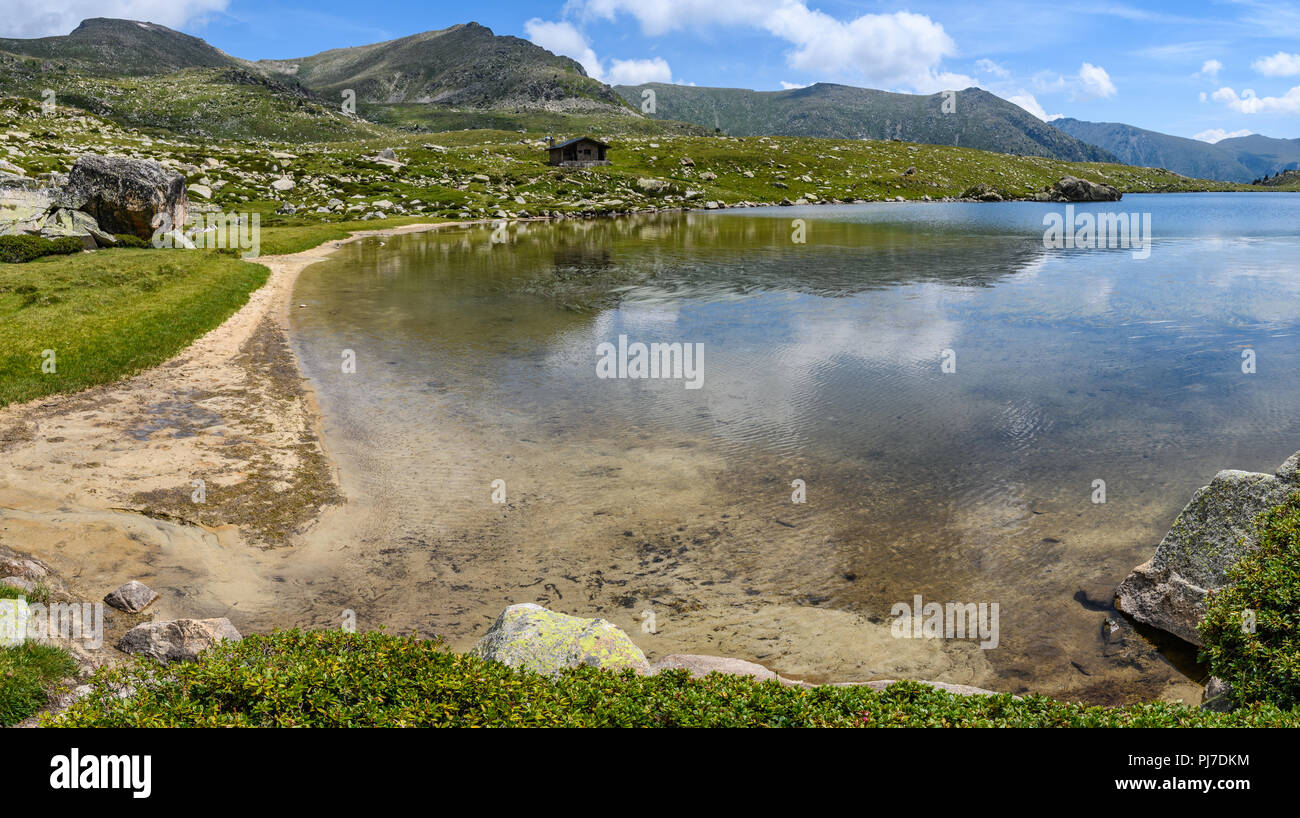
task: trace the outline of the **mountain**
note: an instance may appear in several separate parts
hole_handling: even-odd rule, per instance
[[[944,94],[912,95],[824,83],[797,89],[763,92],[744,89],[710,88],[653,83],[637,86],[615,86],[615,90],[639,110],[644,90],[655,91],[655,117],[683,121],[710,128],[717,128],[733,136],[777,135],[853,139],[899,139],[912,142],[959,146],[1013,154],[1034,155],[1074,161],[1113,161],[1113,155],[1054,128],[1016,105],[976,87],[955,93],[955,111],[944,113]]]
[[[1082,140],[1099,146],[1112,153],[1127,164],[1150,167],[1162,167],[1190,177],[1240,182],[1246,182],[1287,169],[1300,167],[1300,140],[1279,139],[1256,135],[1226,139],[1214,144],[1143,129],[1120,123],[1098,123],[1066,118],[1052,122],[1060,129]]]
[[[37,59],[54,65],[41,66],[43,70],[57,72],[72,67],[84,73],[102,76],[131,76],[164,74],[187,68],[239,67],[246,65],[200,39],[153,23],[104,18],[86,19],[68,35],[29,39],[0,39],[0,52]]]
[[[1282,139],[1253,134],[1247,136],[1224,139],[1215,146],[1231,152],[1251,173],[1251,178],[1267,176],[1286,170],[1300,169],[1300,139]]]
[[[494,35],[491,30],[474,22],[379,43],[333,50],[295,60],[265,60],[257,63],[269,73],[286,76],[329,98],[336,98],[346,89],[356,90],[358,101],[374,103],[427,103],[475,108],[529,107],[543,109],[599,109],[627,111],[623,99],[604,84],[587,76],[579,62],[555,55],[521,38]]]

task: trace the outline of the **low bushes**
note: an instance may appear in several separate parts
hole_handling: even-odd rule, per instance
[[[204,653],[198,662],[161,667],[143,658],[114,670],[101,669],[92,682],[93,692],[60,716],[45,720],[52,726],[299,726],[308,727],[419,726],[737,727],[742,726],[1027,726],[1300,726],[1300,715],[1263,704],[1228,714],[1212,713],[1188,706],[1157,703],[1111,708],[1062,703],[1038,696],[958,696],[914,682],[898,683],[879,693],[864,687],[793,687],[718,673],[696,681],[680,670],[645,677],[581,667],[553,679],[478,658],[447,652],[438,641],[371,633],[293,630],[250,636],[237,643],[222,643]]]
[[[1228,571],[1230,584],[1208,596],[1207,613],[1198,629],[1206,646],[1201,654],[1209,662],[1211,674],[1231,683],[1233,703],[1267,702],[1285,709],[1300,705],[1300,493],[1259,517],[1259,544]]]
[[[23,263],[45,256],[71,254],[81,252],[84,248],[80,239],[69,237],[50,239],[33,235],[9,235],[0,237],[0,262],[11,263]]]

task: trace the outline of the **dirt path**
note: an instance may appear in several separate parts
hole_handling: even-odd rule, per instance
[[[345,243],[365,237],[436,229],[442,225],[427,224],[364,232],[296,254],[258,258],[272,274],[237,313],[166,363],[119,382],[0,409],[0,543],[37,556],[82,587],[101,594],[130,579],[142,580],[164,594],[155,611],[160,616],[229,615],[238,622],[241,610],[273,598],[284,546],[311,529],[324,506],[341,501],[334,470],[320,440],[318,411],[285,338],[292,291],[298,273]]]

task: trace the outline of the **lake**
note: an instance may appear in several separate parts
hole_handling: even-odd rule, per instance
[[[356,565],[357,609],[366,626],[437,633],[466,648],[508,603],[531,601],[568,613],[606,616],[652,655],[683,652],[738,656],[813,681],[910,676],[1108,703],[1153,698],[1200,700],[1186,651],[1157,649],[1109,607],[1112,588],[1152,550],[1192,492],[1225,467],[1269,472],[1300,447],[1300,195],[1280,194],[1128,195],[1121,202],[1073,205],[1070,214],[1133,214],[1151,225],[1148,247],[1045,247],[1044,215],[1067,212],[1060,204],[882,203],[655,214],[618,219],[462,227],[354,242],[303,273],[296,287],[293,344],[325,415],[325,437],[351,501],[317,532]],[[921,600],[998,606],[996,648],[972,639],[899,638],[896,605]],[[656,365],[657,378],[617,377],[639,344],[683,345],[656,351],[656,364],[691,350],[695,379]]]

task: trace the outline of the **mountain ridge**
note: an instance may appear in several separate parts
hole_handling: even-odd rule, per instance
[[[768,135],[860,139],[891,139],[974,148],[1012,154],[1035,155],[1072,161],[1111,161],[1115,158],[1108,152],[1080,140],[1040,120],[1018,106],[976,86],[952,94],[913,95],[827,83],[779,91],[652,84],[614,87],[632,105],[639,105],[646,89],[655,91],[655,117],[683,121],[740,136]]]

